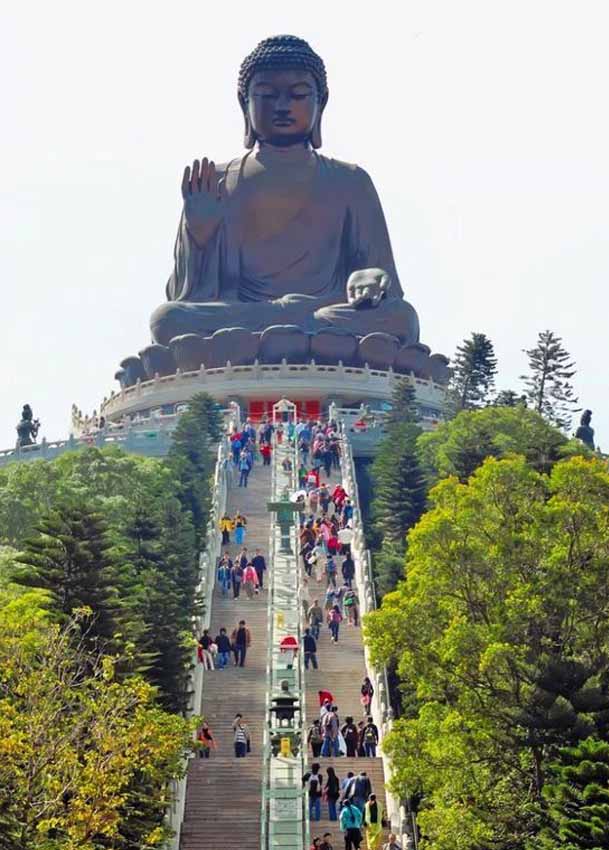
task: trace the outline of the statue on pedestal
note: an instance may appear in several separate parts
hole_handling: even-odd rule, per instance
[[[23,408],[20,422],[16,426],[18,436],[17,443],[17,448],[33,445],[35,444],[40,426],[40,421],[33,418],[33,412],[29,404],[25,404]]]
[[[125,358],[117,375],[123,386],[179,367],[184,371],[220,365],[252,362],[258,358],[265,362],[304,362],[313,357],[320,363],[355,363],[407,371],[425,368],[436,378],[448,377],[446,358],[419,344],[419,322],[415,309],[403,298],[383,211],[372,180],[362,168],[319,154],[322,143],[322,120],[329,96],[325,64],[305,40],[287,34],[264,39],[241,64],[237,93],[244,120],[244,154],[219,164],[204,156],[185,167],[181,185],[183,205],[174,252],[174,267],[166,288],[167,302],[156,308],[150,320],[153,344],[140,353],[140,358]]]
[[[585,410],[582,414],[580,421],[580,425],[577,430],[575,436],[593,451],[595,449],[594,438],[594,430],[591,426],[591,422],[592,410]]]
[[[304,40],[290,36],[265,39],[242,63],[237,94],[244,118],[246,154],[217,166],[205,157],[185,169],[181,188],[184,205],[176,242],[174,270],[167,285],[168,303],[157,309],[150,320],[154,341],[167,345],[174,336],[191,332],[208,335],[222,328],[239,326],[260,332],[270,325],[294,324],[311,331],[329,327],[345,329],[362,336],[375,330],[393,334],[404,342],[418,342],[419,328],[415,311],[403,298],[381,205],[371,179],[361,168],[320,155],[322,118],[329,97],[324,63]]]

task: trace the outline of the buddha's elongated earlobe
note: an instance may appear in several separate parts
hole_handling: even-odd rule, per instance
[[[250,121],[248,110],[247,103],[239,92],[238,97],[239,103],[243,114],[245,127],[244,134],[244,147],[249,150],[255,146],[256,140],[256,136]]]
[[[245,120],[244,146],[246,149],[250,149],[254,148],[256,141],[256,136],[250,123],[249,116],[244,116]]]
[[[320,104],[318,114],[311,132],[311,146],[315,149],[321,148],[322,144],[321,124],[322,120],[323,112],[327,103],[327,95]]]

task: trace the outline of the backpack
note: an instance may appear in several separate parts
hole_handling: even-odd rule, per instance
[[[367,726],[364,731],[364,739],[365,743],[372,744],[376,743],[377,739],[375,731],[371,726]]]
[[[310,734],[310,742],[315,744],[322,743],[323,739],[319,726],[312,726]]]
[[[309,781],[309,797],[315,798],[321,796],[321,782],[319,774],[311,774]]]
[[[329,559],[327,562],[326,567],[327,573],[332,574],[332,573],[336,573],[336,564],[333,559]]]

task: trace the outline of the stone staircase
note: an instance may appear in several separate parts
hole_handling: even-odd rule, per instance
[[[240,619],[245,619],[252,634],[252,644],[248,651],[244,668],[234,667],[232,657],[230,666],[223,670],[206,671],[203,688],[202,714],[209,724],[218,746],[209,759],[192,759],[189,765],[185,813],[181,844],[183,850],[260,850],[261,815],[262,745],[265,710],[267,650],[267,589],[249,601],[243,591],[237,600],[233,600],[232,593],[225,600],[217,587],[214,592],[210,633],[215,636],[223,625],[229,634]],[[270,516],[266,506],[270,496],[270,469],[257,462],[250,475],[247,488],[232,487],[229,491],[227,510],[232,516],[238,510],[246,516],[248,523],[245,544],[252,556],[255,548],[260,548],[268,561],[268,547]],[[245,759],[234,758],[232,723],[236,712],[242,713],[251,735],[252,751]],[[232,558],[241,549],[232,542],[227,548]]]
[[[366,672],[361,626],[356,627],[347,625],[346,618],[341,624],[337,644],[331,641],[329,629],[324,625],[321,629],[317,657],[319,670],[310,669],[305,673],[306,695],[306,714],[308,727],[319,714],[318,690],[328,690],[333,694],[342,726],[345,716],[352,715],[355,723],[364,718],[360,697],[360,688]],[[340,781],[351,771],[356,775],[365,770],[371,782],[373,791],[385,808],[385,801],[383,763],[378,748],[376,758],[318,758],[325,781],[325,771],[328,766],[333,766]],[[331,832],[334,848],[342,847],[343,837],[336,822],[329,821],[327,804],[321,801],[322,821],[310,823],[311,840],[327,832]],[[310,600],[319,599],[322,608],[326,589],[325,579],[318,583],[314,574],[308,581]],[[343,558],[337,557],[338,577],[342,581],[340,569]],[[309,749],[308,766],[314,760]],[[330,483],[335,484],[338,479],[335,474]]]

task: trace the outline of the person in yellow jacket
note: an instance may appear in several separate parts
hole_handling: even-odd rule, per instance
[[[366,841],[368,850],[377,850],[383,830],[384,813],[382,805],[378,802],[375,794],[370,794],[364,808],[364,816],[363,821],[365,828]]]
[[[234,530],[235,526],[234,522],[229,515],[225,513],[225,515],[220,519],[219,524],[220,531],[222,532],[222,545],[230,544],[230,532]]]

